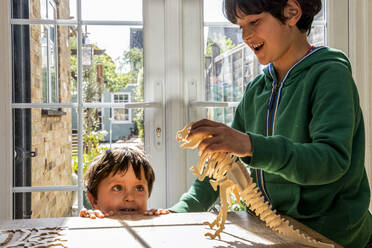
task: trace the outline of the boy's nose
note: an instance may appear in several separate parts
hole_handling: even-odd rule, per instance
[[[242,31],[242,39],[245,43],[249,44],[246,42],[250,42],[249,41],[253,36],[253,31],[248,29],[249,28],[243,28]]]
[[[132,191],[128,191],[124,196],[123,200],[126,201],[134,201],[135,197],[134,196],[134,192]]]

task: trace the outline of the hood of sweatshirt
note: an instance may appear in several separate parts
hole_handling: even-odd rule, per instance
[[[351,73],[351,65],[349,60],[345,54],[341,51],[334,49],[322,46],[320,46],[313,49],[294,65],[293,65],[285,75],[282,80],[284,83],[284,87],[292,83],[300,82],[297,77],[302,74],[317,67],[316,65],[319,64],[319,66],[324,66],[324,62],[328,62],[326,64],[337,63],[344,65]],[[274,66],[271,62],[268,66],[263,69],[263,72],[265,76],[265,82],[267,87],[272,87],[275,81],[277,83],[277,78],[275,72]]]

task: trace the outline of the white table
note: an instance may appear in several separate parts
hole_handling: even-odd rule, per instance
[[[0,241],[0,245],[10,233],[4,233],[3,230],[26,230],[30,234],[32,228],[36,228],[33,232],[37,234],[37,230],[47,227],[63,227],[63,230],[50,230],[51,234],[54,238],[58,238],[54,243],[63,245],[54,247],[123,247],[146,248],[150,247],[173,248],[186,247],[197,248],[201,247],[206,248],[229,247],[288,248],[294,248],[305,247],[295,243],[287,238],[267,228],[264,223],[256,217],[244,212],[229,212],[224,231],[221,234],[221,240],[214,240],[204,236],[205,232],[212,231],[207,225],[201,224],[205,221],[211,222],[215,219],[216,215],[208,212],[202,213],[175,213],[159,216],[126,216],[114,218],[96,219],[90,219],[78,217],[58,218],[0,221],[0,230],[2,230]],[[297,222],[292,220],[293,224],[311,236],[326,243],[332,242],[323,236]],[[10,242],[15,242],[21,235],[16,232]],[[336,247],[342,247],[336,244]]]

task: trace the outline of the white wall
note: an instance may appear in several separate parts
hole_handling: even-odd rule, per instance
[[[349,0],[349,55],[353,68],[353,75],[359,91],[361,107],[364,115],[366,134],[366,167],[371,189],[372,187],[372,100],[371,102],[372,94],[372,39],[372,16],[371,18],[372,10],[372,0]],[[370,209],[372,209],[372,201],[370,204]]]

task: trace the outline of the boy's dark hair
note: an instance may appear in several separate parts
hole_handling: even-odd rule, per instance
[[[140,150],[127,147],[122,148],[118,148],[111,150],[106,150],[106,152],[101,155],[97,156],[91,164],[86,173],[84,177],[84,182],[88,192],[92,194],[95,199],[97,199],[98,187],[102,180],[110,175],[114,175],[119,172],[122,173],[126,173],[128,169],[129,164],[131,164],[133,168],[135,175],[138,179],[141,179],[141,168],[145,169],[144,170],[144,174],[148,185],[149,197],[151,194],[153,185],[155,178],[154,172],[152,167],[147,159],[144,154]]]
[[[241,18],[244,16],[239,16],[237,12],[238,9],[243,13],[247,15],[254,14],[258,14],[263,12],[267,12],[278,19],[283,23],[286,21],[286,17],[284,15],[284,8],[286,5],[288,0],[224,0],[224,14],[227,19],[231,22],[235,24],[237,23],[237,17]],[[322,0],[297,0],[301,7],[302,11],[302,15],[300,19],[297,23],[298,29],[302,32],[306,32],[310,33],[312,23],[315,15],[321,10],[322,6]]]

